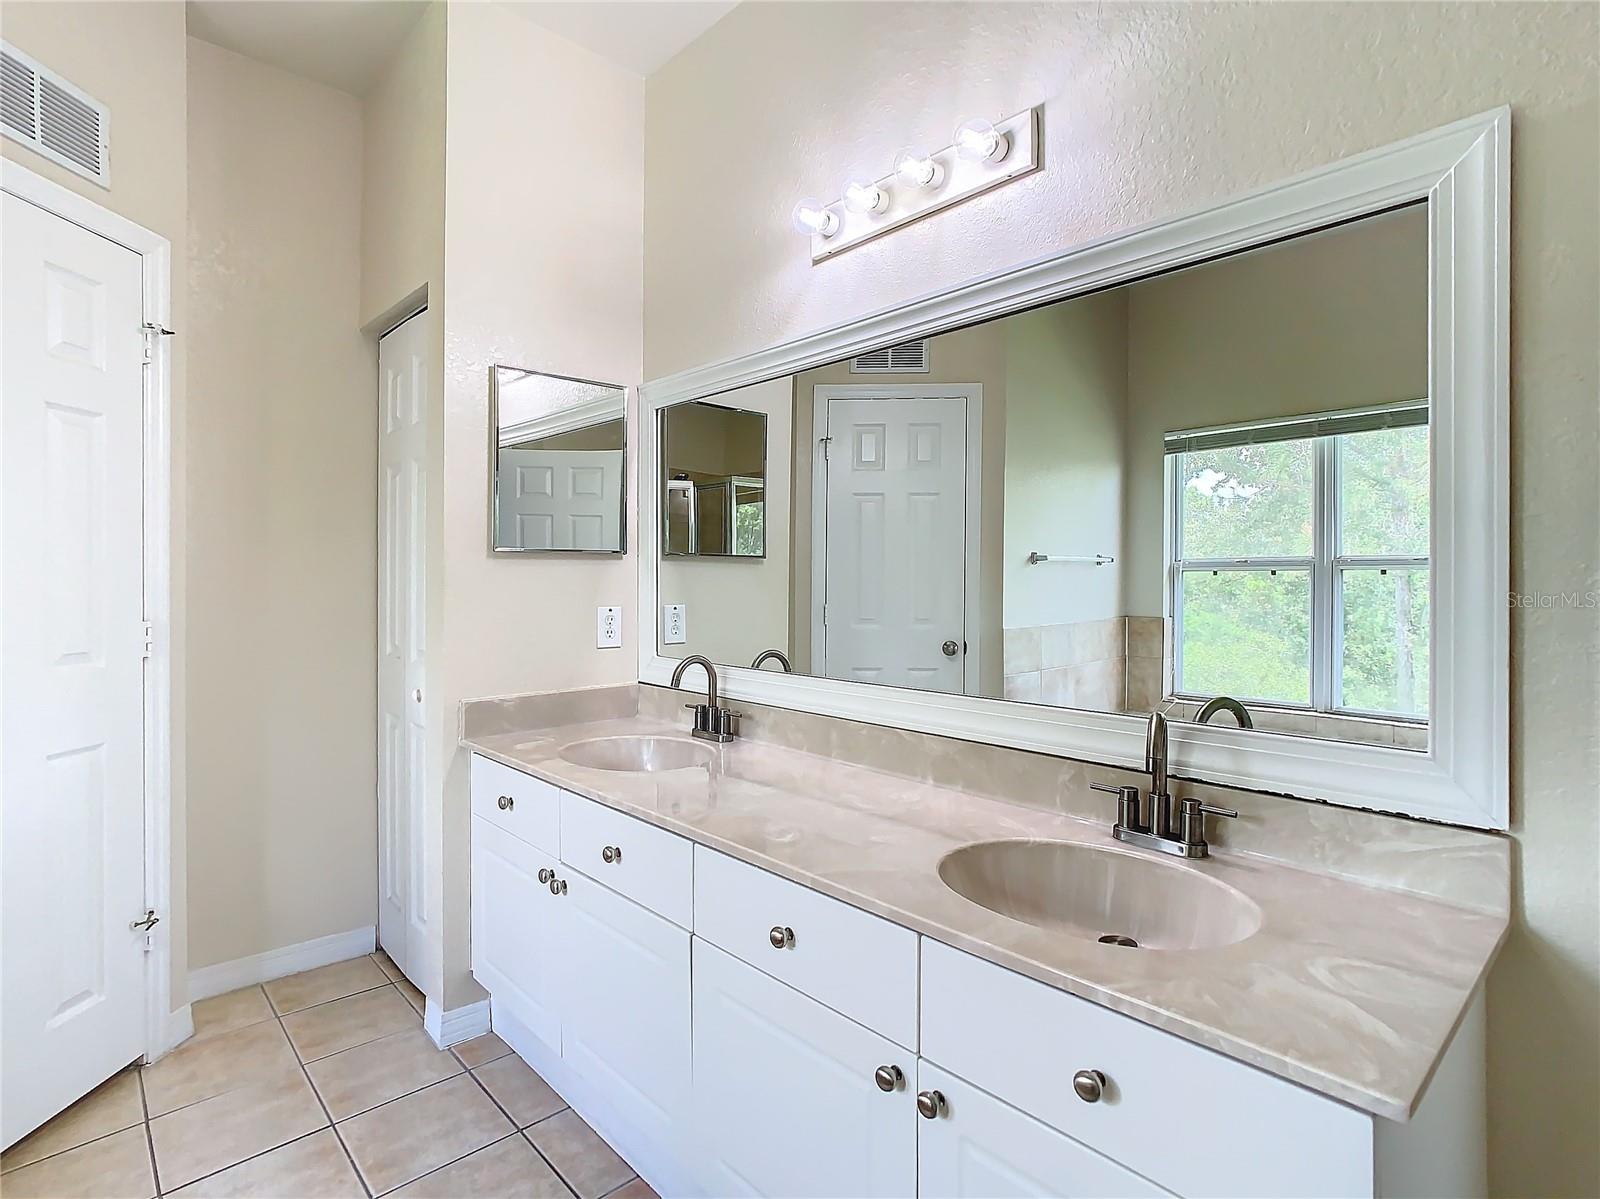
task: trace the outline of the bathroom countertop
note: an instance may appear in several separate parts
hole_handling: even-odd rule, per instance
[[[971,842],[1012,838],[1064,840],[1154,858],[1112,839],[1111,826],[944,788],[748,739],[721,746],[695,741],[715,754],[710,766],[650,774],[593,769],[560,758],[565,744],[595,737],[662,735],[689,740],[685,729],[636,715],[529,731],[465,736],[461,744],[484,755],[946,943],[1392,1121],[1408,1119],[1506,934],[1505,910],[1473,910],[1402,890],[1382,888],[1244,853],[1220,851],[1197,863],[1169,859],[1174,870],[1194,870],[1237,888],[1261,908],[1262,926],[1250,937],[1216,949],[1131,950],[1033,926],[990,911],[947,888],[937,872],[944,854]],[[1485,854],[1505,853],[1504,844],[1486,837]]]

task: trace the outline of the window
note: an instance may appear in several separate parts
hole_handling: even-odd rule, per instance
[[[1429,456],[1426,402],[1167,435],[1170,609],[1173,622],[1170,693],[1193,698],[1224,694],[1257,704],[1415,720],[1427,720],[1430,619]]]

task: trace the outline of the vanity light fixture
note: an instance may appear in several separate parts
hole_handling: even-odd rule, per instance
[[[943,182],[945,173],[943,165],[933,156],[915,147],[905,147],[898,152],[893,161],[893,170],[896,177],[910,188],[926,190],[936,188]]]
[[[843,194],[845,206],[850,212],[859,214],[880,213],[886,212],[890,205],[890,196],[887,189],[872,182],[864,183],[853,181],[846,185]]]
[[[969,162],[998,162],[1004,159],[1009,149],[1009,139],[997,131],[992,123],[979,117],[962,123],[956,130],[953,137],[953,144],[959,157]]]
[[[825,239],[831,237],[839,230],[840,218],[818,199],[811,197],[800,199],[792,211],[792,220],[796,230],[807,237],[818,236]]]

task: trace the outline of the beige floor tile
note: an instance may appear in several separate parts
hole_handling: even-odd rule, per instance
[[[379,1194],[419,1177],[504,1137],[513,1127],[471,1078],[463,1074],[340,1123],[339,1129],[372,1193]]]
[[[461,1072],[463,1068],[453,1054],[437,1049],[426,1033],[419,1026],[320,1059],[306,1067],[311,1079],[336,1122]]]
[[[570,1108],[527,1129],[529,1139],[575,1191],[580,1199],[598,1199],[630,1180],[635,1172]]]
[[[390,981],[396,981],[404,976],[402,972],[385,951],[380,948],[371,955],[372,959]]]
[[[514,1055],[507,1055],[473,1071],[493,1097],[511,1116],[520,1129],[567,1108],[566,1102],[548,1084],[544,1079]]]
[[[454,1052],[468,1068],[474,1068],[511,1053],[510,1047],[492,1032],[452,1046]]]
[[[278,979],[265,985],[266,994],[279,1014],[283,1015],[382,986],[390,980],[368,955]]]
[[[137,1069],[127,1069],[115,1075],[86,1096],[8,1149],[0,1157],[0,1171],[9,1171],[142,1122],[143,1110]]]
[[[424,1015],[425,1003],[425,995],[408,980],[402,977],[394,982],[396,988],[417,1013],[420,1017]]]
[[[192,1008],[195,1038],[201,1038],[235,1030],[256,1023],[275,1018],[275,1014],[261,986],[252,986],[194,1003]]]
[[[331,1129],[323,1129],[166,1194],[187,1199],[261,1199],[266,1196],[288,1199],[365,1199],[365,1192],[344,1150]]]
[[[0,1188],[6,1199],[151,1199],[156,1193],[145,1130],[140,1124],[7,1173]]]
[[[279,1079],[299,1073],[294,1052],[277,1021],[273,1020],[201,1039],[191,1039],[142,1072],[149,1114],[153,1118],[190,1104],[263,1079]]]
[[[410,1183],[393,1193],[396,1199],[462,1199],[465,1195],[477,1199],[571,1199],[571,1193],[550,1167],[520,1135],[512,1135]]]
[[[420,1026],[420,1018],[392,986],[385,985],[380,989],[364,992],[300,1011],[283,1018],[283,1026],[302,1060],[308,1062],[398,1032]]]
[[[297,1068],[292,1078],[251,1084],[213,1097],[153,1120],[150,1126],[162,1190],[172,1190],[327,1126],[328,1120],[309,1083]]]
[[[641,1178],[636,1178],[609,1194],[605,1199],[659,1199],[656,1192]]]

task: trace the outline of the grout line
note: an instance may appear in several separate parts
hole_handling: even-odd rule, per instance
[[[411,1026],[397,1028],[385,1033],[331,1051],[309,1059],[304,1058],[299,1048],[293,1041],[284,1022],[288,1018],[314,1009],[308,1008],[283,1016],[278,1017],[278,1021],[290,1043],[297,1058],[304,1064],[311,1064],[322,1061],[352,1049],[359,1048],[374,1043],[387,1037],[405,1032],[412,1031]],[[405,1000],[403,995],[391,984],[385,985],[394,990],[396,995],[407,1010],[417,1022],[417,1027],[426,1027],[423,1018]],[[356,994],[367,994],[385,988],[372,988],[371,991]]]
[[[521,1130],[520,1134],[524,1140],[541,1160],[545,1163],[557,1179],[576,1199],[577,1193],[576,1188],[572,1186],[554,1163],[533,1140],[529,1133],[531,1129],[544,1121],[540,1120]],[[545,1117],[545,1121],[552,1117]]]
[[[300,1142],[327,1130],[320,1128],[299,1135],[289,1140],[252,1154],[183,1184],[180,1190],[219,1175],[235,1167],[255,1160],[278,1150]]]
[[[384,982],[376,986],[362,988],[347,994],[324,1000],[298,1008],[288,1012],[280,1012],[269,994],[267,1000],[275,1018],[280,1019],[334,1003],[360,995],[395,986],[394,982],[385,976]],[[396,989],[403,1001],[405,996]],[[265,984],[257,984],[262,986],[264,991]]]
[[[606,1199],[627,1187],[640,1180],[641,1176],[635,1173],[633,1177],[604,1193],[599,1199]]]
[[[137,1074],[137,1081],[143,1118],[143,1127],[146,1137],[152,1172],[152,1180],[157,1198],[163,1194],[160,1179],[160,1173],[153,1144],[153,1132],[151,1127],[148,1103],[143,1078],[143,1065],[135,1067]]]
[[[506,1135],[496,1139],[469,1152],[431,1169],[417,1177],[398,1184],[382,1194],[386,1195],[420,1180],[427,1178],[463,1161],[467,1158],[519,1135],[516,1130]]]
[[[357,1178],[359,1184],[370,1199],[372,1191],[354,1158],[315,1083],[309,1074],[306,1063],[302,1058],[283,1024],[283,1018],[279,1015],[278,1023],[285,1038],[290,1040],[291,1049],[301,1070],[307,1084],[328,1121],[328,1125]]]

